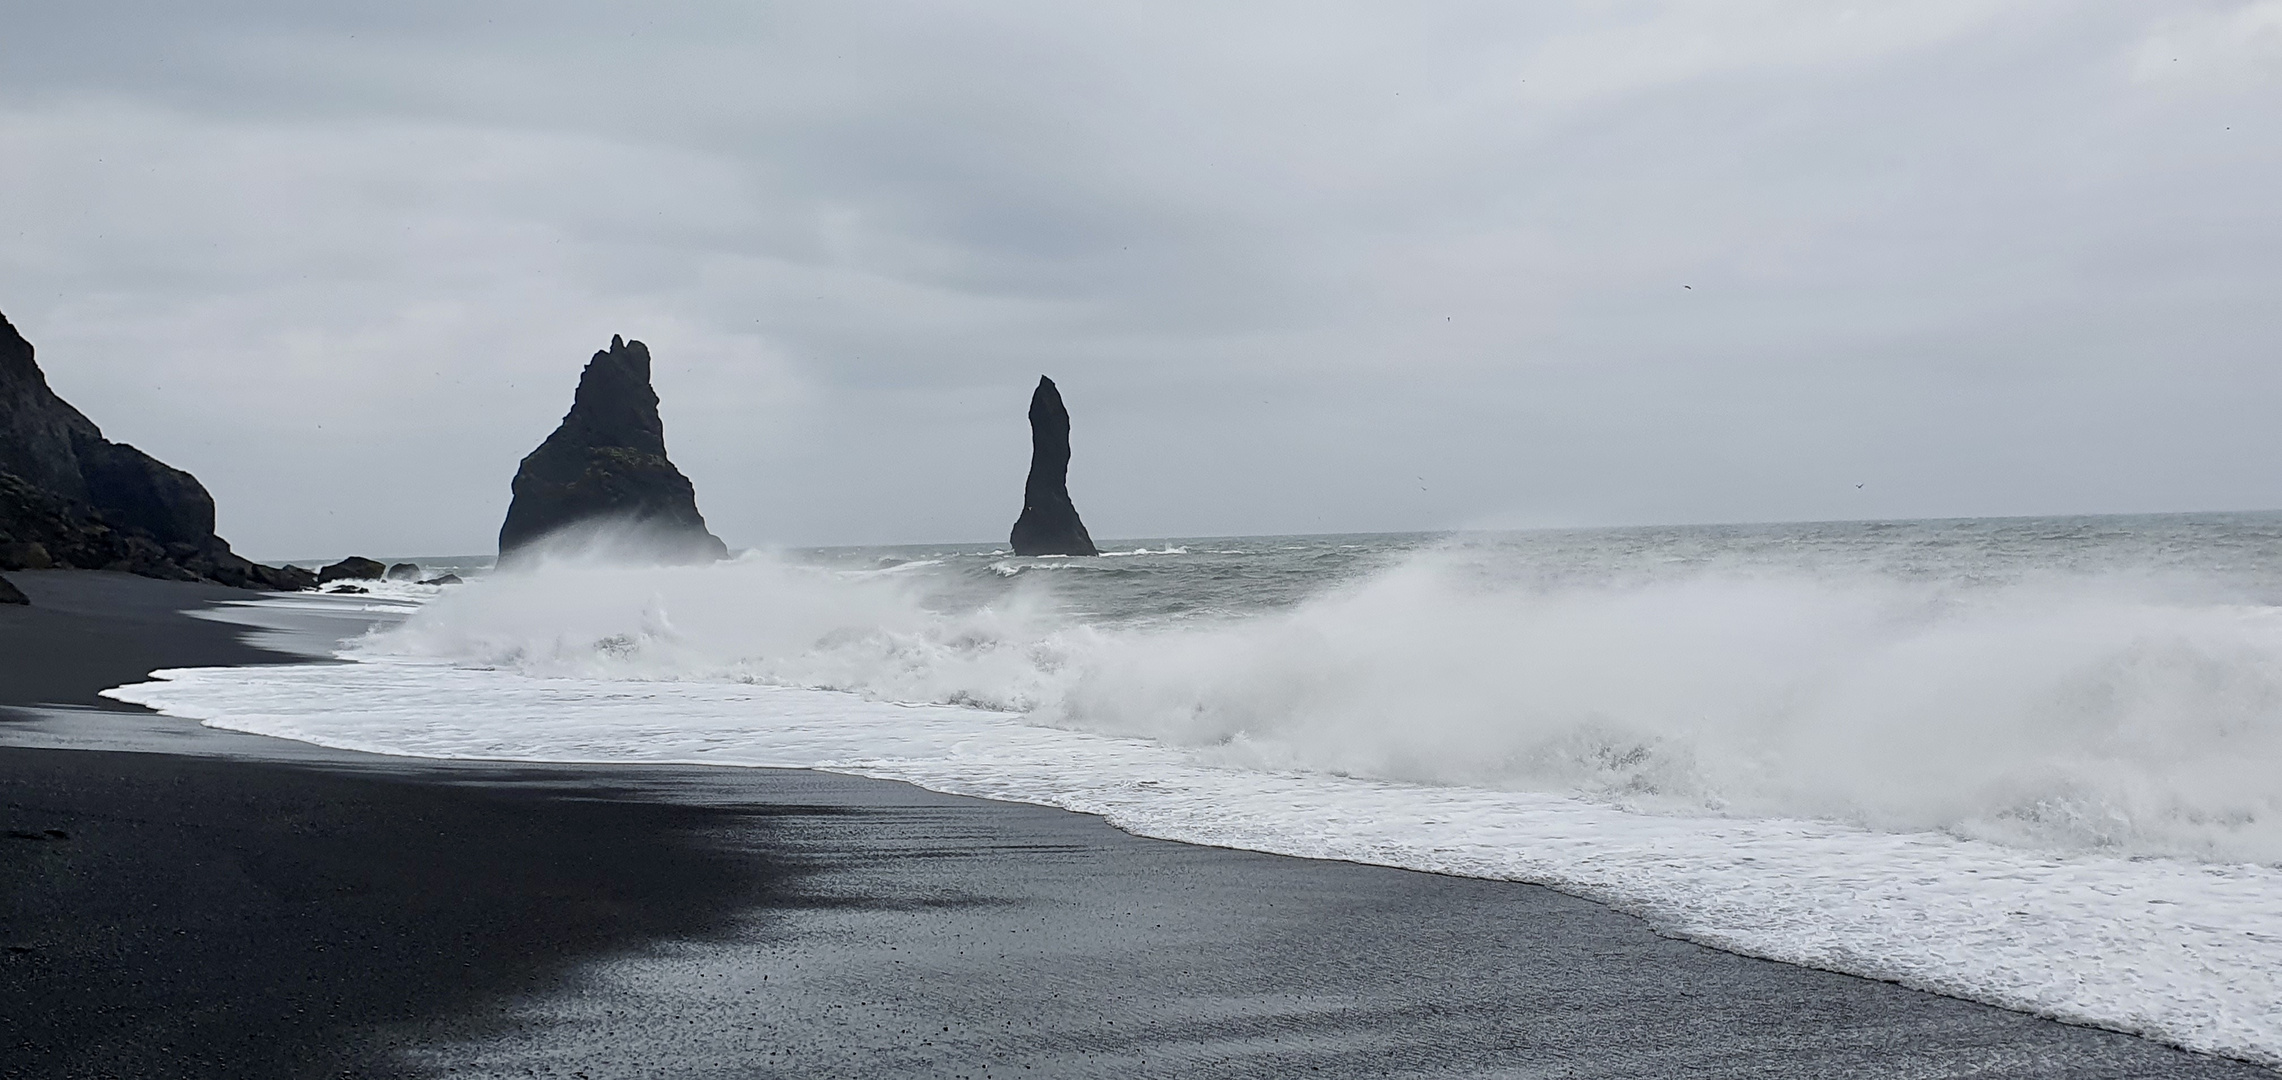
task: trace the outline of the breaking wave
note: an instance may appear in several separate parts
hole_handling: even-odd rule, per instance
[[[1070,574],[1008,573],[1003,553],[848,571],[758,555],[708,567],[639,568],[557,560],[445,593],[400,627],[359,644],[364,652],[577,678],[728,681],[835,689],[881,700],[953,704],[1025,714],[1035,724],[1163,742],[1225,767],[1572,795],[1647,812],[1825,819],[1892,831],[1937,830],[2024,847],[2282,863],[2282,611],[2209,587],[2124,573],[2073,573],[1976,584],[1959,578],[1793,568],[1701,567],[1647,575],[1547,576],[1469,550],[1418,550],[1285,605],[1200,604],[1176,615],[1125,617],[1069,590]],[[1138,558],[1086,565],[1127,577],[1154,572]]]

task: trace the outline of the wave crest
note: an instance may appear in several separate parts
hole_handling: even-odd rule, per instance
[[[1573,794],[1649,811],[1837,819],[1895,831],[1937,829],[2003,842],[2270,863],[2282,857],[2282,612],[2109,574],[1976,587],[1874,574],[1708,571],[1620,581],[1545,581],[1458,551],[1430,551],[1282,610],[1123,625],[1074,613],[1054,574],[997,577],[986,593],[959,593],[949,568],[887,574],[838,572],[756,556],[710,567],[632,568],[557,562],[454,590],[363,649],[550,675],[652,680],[731,680],[838,689],[880,699],[958,704],[1027,714],[1033,722],[1175,744],[1226,768],[1324,772],[1410,782]]]

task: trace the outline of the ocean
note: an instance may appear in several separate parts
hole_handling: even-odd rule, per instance
[[[1123,541],[1099,558],[1019,558],[988,544],[782,551],[701,567],[620,566],[565,554],[512,573],[476,573],[461,587],[380,584],[370,596],[265,598],[253,607],[357,603],[401,618],[345,647],[348,663],[167,671],[110,695],[214,726],[362,751],[451,758],[807,767],[904,780],[933,789],[1100,813],[1131,832],[1197,843],[1544,884],[1632,912],[1674,936],[2282,1066],[2282,513],[1627,528],[1497,534],[1172,538]]]

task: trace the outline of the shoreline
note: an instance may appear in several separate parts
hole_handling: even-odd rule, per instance
[[[115,711],[147,712],[140,707],[97,696],[99,690],[140,679],[153,669],[174,666],[232,666],[305,661],[309,657],[249,644],[243,627],[182,614],[268,594],[207,583],[164,581],[105,571],[72,570],[19,570],[5,575],[32,600],[28,606],[0,607],[0,709],[41,705],[66,705]]]
[[[0,741],[78,739],[82,750],[0,746],[0,799],[10,832],[67,838],[5,840],[0,913],[0,1046],[59,1046],[22,1075],[306,1075],[321,1061],[367,1073],[589,1071],[592,1076],[739,1069],[757,1075],[946,1075],[1028,1065],[1034,1075],[1535,1075],[1809,1075],[2274,1076],[2260,1067],[1841,974],[1756,960],[1656,935],[1636,919],[1547,888],[1143,839],[1076,812],[932,793],[900,783],[807,771],[688,766],[562,766],[393,759],[211,730],[124,708],[0,712]],[[225,653],[210,630],[266,663],[307,657],[243,645],[243,628],[154,611],[185,593],[156,581],[109,631],[185,658]],[[172,1056],[190,1045],[227,1059],[210,1067]],[[125,660],[73,667],[84,683]]]

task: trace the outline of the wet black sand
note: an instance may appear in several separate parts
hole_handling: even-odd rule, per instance
[[[327,752],[122,713],[17,713],[0,743],[139,744],[169,752],[0,748],[0,1076],[948,1076],[2273,1076],[2261,1069],[1859,979],[1737,957],[1655,935],[1635,920],[1544,889],[1137,839],[1081,814],[940,795],[902,785],[792,770],[460,766]],[[165,654],[165,630],[139,640]]]
[[[451,1020],[503,995],[542,989],[571,961],[655,939],[717,933],[734,907],[764,899],[774,878],[766,857],[724,858],[697,836],[720,812],[550,786],[564,778],[440,770],[431,775],[360,775],[313,767],[146,753],[0,748],[0,1063],[6,1077],[319,1076],[383,1073],[397,1040],[471,1025]]]
[[[55,703],[137,711],[141,708],[96,697],[97,690],[139,680],[149,671],[163,667],[218,666],[287,661],[299,658],[246,644],[244,628],[182,616],[183,610],[259,595],[219,585],[161,581],[98,571],[11,571],[6,576],[33,602],[28,606],[0,606],[0,707]]]

